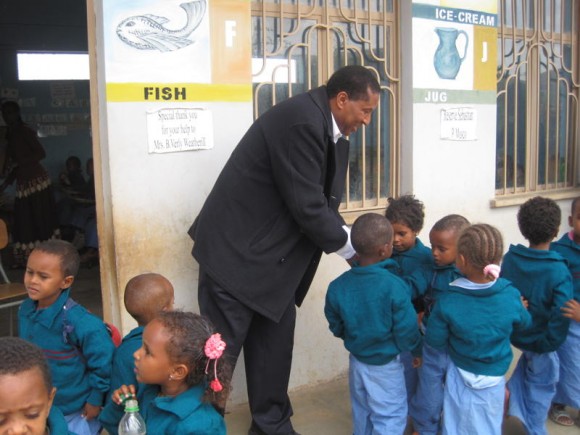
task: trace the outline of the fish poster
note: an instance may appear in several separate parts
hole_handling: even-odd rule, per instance
[[[209,24],[209,0],[176,1],[170,0],[106,0],[103,2],[106,82],[111,83],[145,83],[149,82],[172,83],[211,83],[210,33]]]

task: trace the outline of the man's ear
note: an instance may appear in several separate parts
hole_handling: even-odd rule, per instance
[[[345,91],[341,91],[337,94],[336,99],[336,103],[338,107],[338,108],[342,109],[348,101],[349,99],[348,95]]]

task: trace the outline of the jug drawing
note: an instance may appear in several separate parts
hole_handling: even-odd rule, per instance
[[[462,63],[467,53],[468,41],[468,34],[464,31],[453,28],[435,27],[435,31],[439,37],[439,45],[436,50],[434,56],[434,66],[438,76],[442,79],[452,80],[456,78]],[[465,38],[465,44],[463,56],[460,56],[457,47],[457,38],[462,34]]]

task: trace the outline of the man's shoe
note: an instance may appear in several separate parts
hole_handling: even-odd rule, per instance
[[[263,431],[253,423],[252,424],[248,431],[248,435],[268,435],[267,433]],[[300,435],[299,433],[293,430],[292,431],[284,435]]]

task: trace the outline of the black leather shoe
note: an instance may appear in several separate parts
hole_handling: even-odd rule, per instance
[[[263,431],[253,423],[252,424],[248,431],[248,435],[268,435],[267,433]],[[292,431],[284,435],[300,435],[299,433],[293,430]]]

